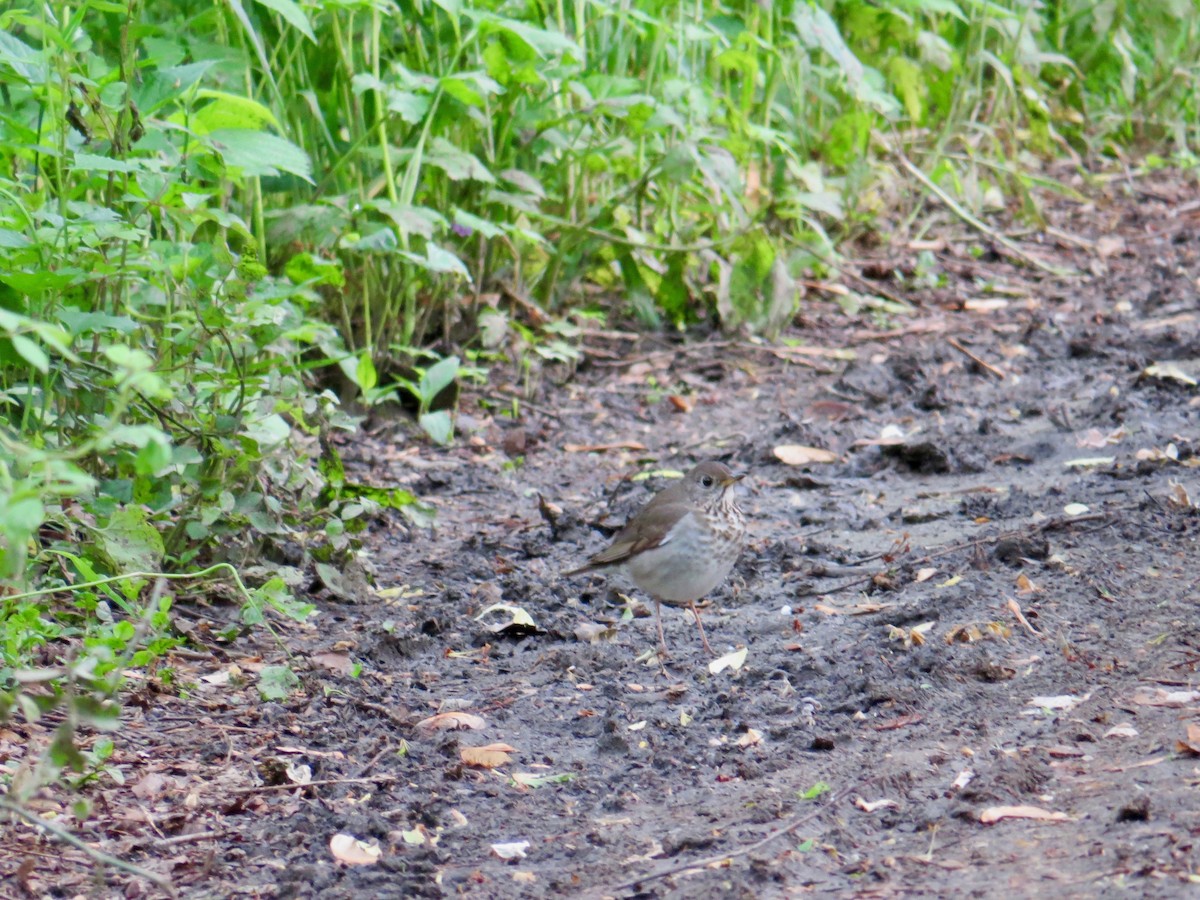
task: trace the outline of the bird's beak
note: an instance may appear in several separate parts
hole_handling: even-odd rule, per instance
[[[732,474],[722,482],[722,488],[726,488],[740,481],[746,477],[746,473],[741,473],[737,474]]]

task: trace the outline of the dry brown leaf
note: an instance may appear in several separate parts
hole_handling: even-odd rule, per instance
[[[348,676],[353,672],[354,664],[347,653],[318,653],[311,657],[311,661],[337,675]]]
[[[994,621],[980,624],[966,624],[954,626],[948,630],[944,637],[946,644],[961,643],[973,643],[987,639],[998,639],[1007,640],[1011,635],[1011,629],[1004,623]]]
[[[1023,613],[1019,604],[1011,598],[1008,598],[1006,602],[1007,606],[1019,623],[1029,631],[1032,635],[1041,637],[1041,633],[1037,629],[1032,626]]]
[[[331,852],[335,859],[349,865],[366,865],[378,863],[381,853],[379,846],[375,842],[369,843],[357,839],[350,835],[339,833],[331,837],[329,844]]]
[[[837,454],[825,449],[800,445],[779,445],[774,448],[773,454],[786,465],[795,466],[836,462],[838,458]]]
[[[515,752],[515,748],[505,743],[494,743],[480,747],[460,747],[460,757],[466,765],[491,769],[505,764],[511,760],[510,753]]]
[[[984,824],[992,824],[1006,818],[1016,818],[1046,821],[1070,821],[1071,817],[1067,814],[1059,811],[1052,811],[1028,805],[1019,805],[1015,806],[1000,806],[987,808],[981,812],[979,821]]]
[[[745,748],[761,744],[763,739],[761,733],[753,728],[748,728],[745,734],[737,739],[736,745],[741,748]]]
[[[1185,739],[1177,740],[1175,746],[1176,752],[1187,755],[1200,756],[1200,725],[1191,722],[1187,727]]]
[[[676,394],[667,395],[667,399],[677,412],[686,413],[690,412],[692,408],[692,403],[686,397]]]
[[[457,711],[436,714],[421,721],[416,724],[416,730],[428,735],[441,731],[466,730],[479,730],[486,726],[485,720],[478,715]]]
[[[937,573],[937,569],[932,567],[928,567],[919,569],[915,575],[914,580],[917,583],[921,583],[927,580]]]
[[[1028,576],[1022,573],[1017,577],[1017,592],[1020,594],[1026,594],[1041,593],[1043,589],[1038,587]]]
[[[1200,691],[1168,691],[1161,688],[1155,690],[1153,694],[1140,693],[1134,696],[1133,702],[1139,705],[1174,708],[1181,708],[1196,703],[1200,698]]]

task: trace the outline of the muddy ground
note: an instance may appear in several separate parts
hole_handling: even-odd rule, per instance
[[[518,373],[500,371],[461,398],[467,435],[449,450],[427,446],[386,423],[342,447],[357,479],[409,488],[437,507],[432,531],[382,517],[370,533],[365,560],[380,593],[349,603],[315,587],[320,614],[309,626],[277,625],[303,683],[285,702],[262,702],[254,673],[286,660],[285,649],[261,634],[204,643],[170,661],[187,694],[140,690],[115,741],[124,786],[105,777],[85,790],[95,809],[79,833],[97,848],[172,879],[182,897],[775,897],[810,893],[864,896],[1177,896],[1200,878],[1200,677],[1197,450],[1200,244],[1194,181],[1178,175],[1113,180],[1086,203],[1047,198],[1047,227],[1015,238],[1017,251],[936,215],[924,241],[866,251],[824,290],[811,284],[799,318],[776,346],[725,337],[594,333],[576,370],[544,369],[533,402],[519,400]],[[741,494],[751,536],[733,576],[702,612],[715,654],[746,649],[744,664],[713,674],[687,612],[665,610],[671,657],[659,671],[651,604],[620,578],[559,576],[593,552],[676,471],[709,457],[750,473]],[[13,824],[0,857],[3,896],[158,896],[158,888]],[[181,603],[178,615],[194,635],[215,635],[238,616],[234,605]],[[884,295],[895,307],[847,312],[839,289]],[[525,610],[537,626],[494,631],[510,614],[477,615],[498,602]],[[493,768],[465,762],[464,749],[508,744]],[[45,815],[68,807],[70,796],[44,791],[36,807]],[[806,462],[802,451],[776,450],[787,445],[832,450],[829,462]]]

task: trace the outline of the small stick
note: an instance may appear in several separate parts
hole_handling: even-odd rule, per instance
[[[951,336],[947,336],[946,339],[949,345],[964,355],[978,366],[991,374],[1000,380],[1005,380],[1006,376],[1004,372],[991,365],[962,345],[958,340]]]

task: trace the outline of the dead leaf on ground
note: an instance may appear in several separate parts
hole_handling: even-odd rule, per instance
[[[1070,821],[1071,817],[1064,812],[1047,810],[1029,805],[1018,805],[1016,806],[1000,806],[987,808],[980,813],[979,821],[984,824],[992,824],[1006,818],[1015,818],[1045,821]]]
[[[576,639],[582,643],[595,643],[614,640],[618,633],[616,628],[592,622],[585,622],[575,626],[574,633]]]
[[[1118,737],[1129,738],[1137,736],[1139,732],[1130,723],[1118,723],[1106,731],[1104,735],[1105,738]]]
[[[526,852],[530,845],[528,840],[512,842],[496,843],[492,844],[490,848],[493,853],[499,858],[507,861],[526,858]]]
[[[1193,704],[1200,700],[1200,691],[1170,691],[1160,688],[1155,690],[1152,694],[1140,693],[1134,696],[1133,702],[1139,705],[1172,708],[1182,708]]]
[[[1006,640],[1011,637],[1011,629],[1004,623],[994,621],[980,624],[971,623],[954,626],[948,630],[944,637],[946,644],[961,643],[974,643],[988,639],[999,639]]]
[[[832,451],[820,448],[800,445],[777,445],[773,452],[777,459],[789,466],[798,466],[814,464],[832,463],[837,461],[838,455]]]
[[[511,759],[510,753],[515,752],[515,748],[505,743],[494,743],[479,747],[460,747],[460,757],[466,765],[475,767],[492,769],[508,763]]]
[[[331,653],[319,653],[310,657],[311,661],[337,675],[348,676],[353,672],[354,664],[349,655],[344,653]]]
[[[1153,363],[1141,372],[1144,377],[1165,380],[1173,380],[1190,387],[1197,386],[1197,380],[1187,373],[1174,362],[1165,362],[1163,363]]]
[[[708,668],[711,674],[718,674],[728,668],[736,672],[743,666],[746,660],[749,649],[744,647],[726,654],[712,661],[708,664]]]
[[[921,583],[927,580],[937,573],[937,569],[932,567],[927,567],[918,570],[915,575],[914,580],[917,583]]]
[[[416,730],[428,735],[441,731],[466,730],[479,730],[486,726],[485,720],[478,715],[457,711],[451,711],[437,714],[421,721],[416,724]]]
[[[745,748],[761,744],[763,739],[762,734],[754,728],[748,728],[745,734],[738,738],[736,745],[741,748]]]
[[[1039,587],[1026,575],[1022,573],[1017,578],[1017,592],[1020,594],[1026,594],[1041,593],[1043,589]]]
[[[351,835],[339,833],[332,836],[329,843],[331,852],[335,859],[348,865],[367,865],[377,863],[381,854],[381,850],[377,843],[373,842],[368,843],[357,839]]]
[[[1191,723],[1187,726],[1185,738],[1177,740],[1175,746],[1176,752],[1187,755],[1196,756],[1200,756],[1200,724]]]
[[[1091,692],[1080,696],[1072,695],[1036,696],[1027,701],[1027,706],[1035,707],[1036,710],[1026,711],[1026,714],[1036,714],[1037,710],[1047,710],[1067,711],[1088,700]]]

